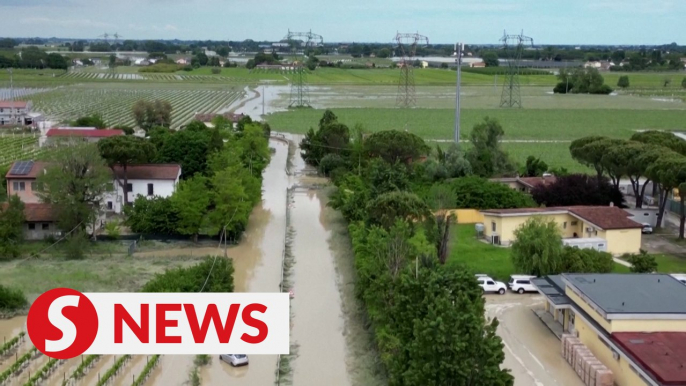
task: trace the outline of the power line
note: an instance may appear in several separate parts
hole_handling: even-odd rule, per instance
[[[204,289],[208,282],[211,275],[217,259],[217,257],[215,254],[214,258],[213,263],[204,283],[200,291],[199,290],[200,294]],[[234,217],[236,213],[238,208],[236,207],[232,216],[230,219],[223,228],[223,233],[225,240],[226,238],[226,226],[231,222]],[[241,199],[241,203],[243,201],[242,197]]]

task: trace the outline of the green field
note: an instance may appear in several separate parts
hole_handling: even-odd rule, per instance
[[[44,152],[44,150],[38,147],[38,138],[37,134],[6,134],[4,133],[0,135],[0,167],[9,165],[10,164],[17,160],[27,160],[39,158]]]

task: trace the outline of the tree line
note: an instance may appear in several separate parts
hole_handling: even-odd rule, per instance
[[[504,358],[502,341],[496,334],[497,320],[486,320],[482,292],[471,272],[445,263],[448,252],[451,219],[442,208],[453,207],[456,197],[449,188],[433,186],[436,165],[429,173],[423,157],[431,151],[422,139],[411,133],[395,131],[383,131],[367,135],[359,125],[351,130],[327,109],[316,130],[311,129],[301,143],[302,154],[307,163],[318,166],[321,171],[331,177],[337,189],[332,195],[330,205],[339,210],[350,223],[349,230],[354,250],[354,262],[358,278],[356,286],[358,296],[364,303],[379,352],[390,385],[439,385],[452,384],[458,379],[462,385],[490,384],[513,385],[513,378],[508,371],[500,368]],[[462,174],[468,166],[463,156],[450,154],[443,165],[446,173]],[[415,192],[426,190],[426,199]]]
[[[69,65],[69,61],[63,56],[57,53],[49,53],[34,46],[30,46],[22,49],[20,53],[16,53],[11,56],[6,56],[0,55],[0,68],[21,68],[44,69],[61,69],[66,70]]]

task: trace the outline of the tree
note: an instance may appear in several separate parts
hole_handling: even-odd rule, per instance
[[[470,140],[473,147],[467,154],[467,157],[474,173],[483,177],[490,177],[510,174],[514,172],[514,166],[508,155],[500,146],[500,140],[504,134],[504,130],[497,120],[486,117],[483,122],[475,125],[470,134]]]
[[[686,77],[682,79],[681,86],[682,88],[686,88]]]
[[[631,182],[634,195],[636,208],[642,208],[645,190],[651,179],[644,178],[648,166],[654,162],[660,156],[661,152],[657,146],[630,141],[620,146],[611,147],[603,157],[603,164],[610,164],[623,167],[624,173]],[[654,156],[650,156],[651,152]],[[643,178],[643,183],[640,182]]]
[[[593,249],[582,249],[565,245],[562,249],[562,265],[558,273],[609,273],[613,271],[614,265],[614,261],[611,254]]]
[[[434,211],[435,231],[435,238],[434,242],[436,246],[438,260],[441,264],[445,264],[449,255],[450,235],[450,229],[451,225],[456,218],[446,210],[453,207],[456,200],[455,192],[446,185],[435,185],[430,188],[428,203]]]
[[[668,153],[660,157],[646,169],[646,175],[653,181],[660,185],[660,194],[658,208],[657,227],[661,227],[665,209],[669,193],[686,181],[686,157],[672,153]],[[684,212],[684,198],[681,199],[680,233],[679,237],[684,239],[684,230],[686,215]]]
[[[170,128],[171,124],[172,105],[167,101],[161,100],[156,100],[152,102],[144,100],[138,100],[133,107],[133,114],[137,125],[147,133],[152,128],[158,126]]]
[[[524,175],[528,177],[534,177],[541,176],[548,171],[548,165],[543,161],[536,157],[532,156],[528,156],[526,162],[524,170]]]
[[[648,254],[645,250],[641,249],[638,254],[625,254],[620,257],[631,264],[630,271],[636,273],[652,273],[657,271],[658,265],[653,255]]]
[[[455,204],[454,208],[471,209],[502,209],[536,207],[536,205],[529,195],[511,188],[503,184],[478,177],[464,177],[448,182],[448,184],[454,192],[457,200]]]
[[[81,238],[87,226],[92,226],[100,210],[101,201],[104,194],[110,190],[111,180],[111,171],[107,169],[105,162],[101,157],[97,147],[93,144],[74,144],[66,150],[53,153],[50,165],[44,174],[39,174],[37,180],[38,194],[42,201],[52,205],[58,219],[58,226],[64,232],[73,232],[69,237]]]
[[[221,56],[221,57],[225,58],[229,56],[230,48],[225,46],[222,46],[216,50],[217,55]]]
[[[559,82],[554,89],[554,92],[559,93],[563,93],[567,92],[576,93],[605,94],[609,94],[613,91],[608,85],[604,84],[604,80],[596,68],[588,67],[590,68],[579,68],[569,71],[563,71],[562,69],[558,75]]]
[[[156,196],[149,198],[142,196],[137,196],[132,206],[124,206],[124,212],[126,219],[124,223],[129,227],[132,232],[149,235],[177,235],[177,225],[179,222],[179,215],[169,197],[162,197]]]
[[[647,131],[639,132],[632,134],[631,140],[643,143],[655,145],[670,149],[682,155],[686,155],[686,141],[670,132],[651,130]]]
[[[25,219],[24,210],[24,204],[17,195],[12,195],[6,204],[0,204],[0,259],[17,258],[20,254],[19,246],[23,240],[23,228]]]
[[[161,274],[157,274],[142,287],[141,292],[153,292],[158,293],[163,292],[186,293],[209,292],[234,292],[234,286],[233,279],[234,269],[233,264],[231,259],[207,256],[201,263],[188,267],[180,267],[168,270]]]
[[[201,66],[203,66],[207,65],[209,60],[208,56],[204,53],[201,52],[196,55],[198,62]]]
[[[618,188],[609,184],[607,179],[603,179],[599,182],[596,178],[583,174],[574,174],[570,175],[557,177],[555,182],[545,185],[541,184],[532,189],[531,194],[537,204],[549,207],[560,206],[586,205],[591,206],[606,206],[611,203],[618,207],[625,207],[623,194]]]
[[[269,163],[270,155],[267,137],[265,138],[262,126],[259,123],[247,125],[243,131],[243,135],[237,140],[237,145],[241,151],[241,157],[243,164],[253,176],[261,176],[262,172]]]
[[[570,145],[570,151],[572,158],[583,165],[594,168],[596,171],[598,181],[602,180],[604,170],[604,166],[602,162],[602,158],[605,153],[605,149],[594,147],[586,148],[586,145],[608,139],[607,137],[601,136],[586,136],[573,141]]]
[[[387,162],[391,163],[402,162],[407,163],[416,160],[430,152],[430,148],[425,144],[424,140],[412,133],[393,130],[375,132],[364,140],[364,148],[366,155],[370,158],[379,157]]]
[[[301,142],[300,146],[302,150],[301,154],[304,160],[309,164],[314,165],[318,165],[323,157],[328,154],[347,155],[350,147],[350,131],[347,126],[336,121],[326,114],[331,112],[327,110],[320,122],[320,127],[316,132],[311,128]]]
[[[387,229],[400,220],[406,221],[410,223],[414,221],[422,221],[428,218],[431,214],[427,204],[414,193],[399,191],[395,191],[382,194],[367,203],[367,207],[368,219],[371,224],[377,224]]]
[[[499,66],[499,62],[497,53],[493,52],[486,52],[482,57],[483,62],[485,63],[486,67],[497,67]]]
[[[193,242],[197,242],[197,238],[204,223],[207,215],[211,197],[208,187],[208,181],[205,177],[199,176],[195,176],[181,182],[178,188],[171,197],[171,201],[178,214],[177,232],[184,235],[193,235]]]
[[[55,53],[47,54],[46,63],[46,67],[53,69],[62,69],[66,70],[68,68],[69,64],[65,58],[65,57],[59,54]]]
[[[173,133],[166,137],[162,145],[158,150],[156,160],[159,163],[177,163],[181,164],[182,170],[182,177],[186,179],[198,174],[207,174],[207,161],[208,157],[211,153],[209,145],[209,138],[208,134],[202,131],[195,131],[186,129]]]
[[[514,231],[515,240],[512,244],[511,253],[511,257],[513,264],[517,270],[531,275],[540,276],[559,273],[562,267],[562,242],[560,232],[557,223],[552,220],[547,220],[537,217],[532,217]]]
[[[621,88],[628,88],[630,85],[629,77],[626,75],[622,75],[624,76],[620,76],[617,83],[617,86]]]
[[[129,136],[114,136],[100,140],[97,144],[100,154],[114,174],[116,182],[122,189],[124,193],[124,202],[128,204],[129,200],[127,187],[128,185],[128,168],[130,165],[146,163],[154,158],[155,150],[154,146],[148,141],[139,137]],[[115,170],[116,166],[122,169],[122,179]]]
[[[103,129],[107,127],[107,125],[104,120],[101,114],[97,113],[93,113],[93,114],[86,116],[81,117],[76,120],[72,122],[72,126],[77,127],[94,127],[98,129]]]

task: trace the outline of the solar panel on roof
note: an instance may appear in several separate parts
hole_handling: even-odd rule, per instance
[[[34,162],[32,161],[17,161],[19,162],[15,162],[15,163],[10,171],[10,174],[15,175],[27,175],[31,170],[33,166]]]

